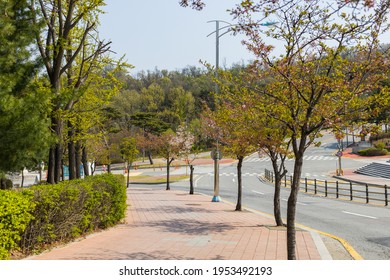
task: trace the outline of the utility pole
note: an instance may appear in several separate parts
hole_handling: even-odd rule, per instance
[[[228,33],[232,31],[232,27],[237,26],[225,21],[221,20],[212,20],[207,23],[216,22],[216,30],[207,35],[207,37],[215,33],[216,45],[216,53],[215,74],[216,80],[218,79],[219,63],[219,38]],[[212,200],[214,202],[218,202],[221,200],[219,196],[219,161],[222,157],[220,150],[219,152],[218,138],[216,148],[216,149],[212,151],[211,156],[214,160],[214,196]],[[259,24],[262,26],[271,26],[276,24],[276,22],[267,22]],[[215,85],[215,91],[217,95],[219,92],[219,86],[217,82]],[[221,23],[227,24],[221,27],[220,24]],[[223,31],[222,33],[219,31]]]
[[[217,23],[216,24],[216,30],[208,35],[206,36],[208,37],[213,34],[215,33],[216,43],[216,55],[215,72],[215,76],[217,80],[218,78],[219,64],[219,38],[226,34],[226,33],[231,32],[231,27],[233,26],[229,23],[225,21],[219,20],[211,20],[213,21],[208,21],[208,23],[213,22]],[[212,202],[220,202],[221,200],[220,196],[219,195],[219,161],[221,158],[221,154],[219,150],[219,144],[218,146],[219,139],[217,139],[217,142],[216,149],[212,151],[211,156],[213,158],[214,162],[214,195],[212,199]],[[215,85],[215,91],[217,95],[219,92],[219,86],[217,82]],[[220,27],[220,23],[223,23],[228,24],[222,27]],[[221,34],[220,35],[220,31],[226,29],[228,29],[226,31]]]

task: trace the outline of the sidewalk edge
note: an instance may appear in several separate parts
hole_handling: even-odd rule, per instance
[[[327,236],[336,240],[341,243],[341,244],[351,256],[354,260],[364,260],[364,258],[345,240],[337,236],[324,232],[299,224],[295,224],[297,225],[297,227],[319,234]],[[327,260],[332,259],[328,250],[322,240],[317,240],[317,238],[313,238],[314,241],[321,256],[324,260]],[[254,213],[256,213],[274,219],[274,216],[270,214],[246,207],[242,207],[245,209]],[[318,244],[320,247],[324,246],[327,252],[328,253],[322,252],[325,254],[322,254],[320,248],[318,248]],[[225,200],[220,201],[234,206],[235,204],[229,201]],[[202,195],[207,196],[209,195],[202,194]]]
[[[364,259],[348,242],[342,238],[339,237],[331,234],[314,229],[303,225],[297,225],[300,227],[307,230],[316,232],[317,233],[322,235],[327,236],[336,240],[342,244],[343,246],[351,256],[354,260],[364,260]]]

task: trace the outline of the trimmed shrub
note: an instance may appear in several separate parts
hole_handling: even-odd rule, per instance
[[[105,174],[96,176],[90,176],[85,179],[65,181],[55,185],[42,185],[31,188],[33,192],[33,201],[36,206],[33,214],[35,218],[28,226],[22,235],[20,243],[20,247],[24,253],[31,253],[35,251],[39,251],[58,242],[62,243],[70,241],[79,236],[90,232],[99,228],[103,229],[114,225],[125,217],[126,203],[126,188],[123,176],[117,176],[110,174]]]
[[[384,150],[385,148],[385,143],[381,142],[379,142],[374,145],[376,149],[380,150]]]
[[[12,250],[20,250],[26,254],[41,250],[53,244],[67,242],[79,236],[100,228],[104,229],[117,223],[125,217],[126,203],[126,188],[124,175],[119,176],[107,174],[87,178],[83,180],[66,181],[56,185],[42,185],[22,190],[0,190],[0,259],[8,259]]]
[[[387,153],[389,152],[385,149],[370,148],[368,149],[358,151],[358,154],[362,156],[381,156],[389,154]]]
[[[18,244],[21,239],[21,234],[23,233],[27,226],[33,218],[31,211],[33,211],[35,206],[32,200],[32,193],[27,191],[23,192],[20,192],[0,190],[0,259],[8,259],[12,250],[19,248]]]

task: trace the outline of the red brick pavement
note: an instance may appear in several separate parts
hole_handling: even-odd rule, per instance
[[[287,259],[286,238],[286,229],[273,227],[274,222],[271,218],[249,211],[235,212],[233,206],[225,202],[212,203],[211,198],[200,194],[192,195],[178,191],[167,191],[156,188],[128,188],[128,204],[127,217],[124,223],[106,231],[101,232],[59,248],[27,258],[41,260],[101,260],[191,260],[283,260]],[[309,231],[297,230],[297,258],[301,260],[317,260],[322,258]]]

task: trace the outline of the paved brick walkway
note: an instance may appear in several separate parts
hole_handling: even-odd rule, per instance
[[[234,211],[234,206],[223,202],[215,203],[210,202],[212,198],[201,195],[190,195],[186,193],[172,190],[166,191],[157,186],[153,188],[128,188],[128,204],[127,217],[125,223],[103,232],[97,233],[67,245],[39,255],[30,257],[27,259],[56,260],[66,259],[77,260],[91,259],[96,260],[167,260],[171,259],[178,260],[211,260],[256,260],[283,260],[287,258],[286,241],[286,232],[284,228],[275,228],[273,219],[259,214],[247,211],[238,212]],[[303,260],[319,260],[321,256],[317,247],[321,247],[321,238],[314,238],[309,231],[297,230],[297,258]]]

